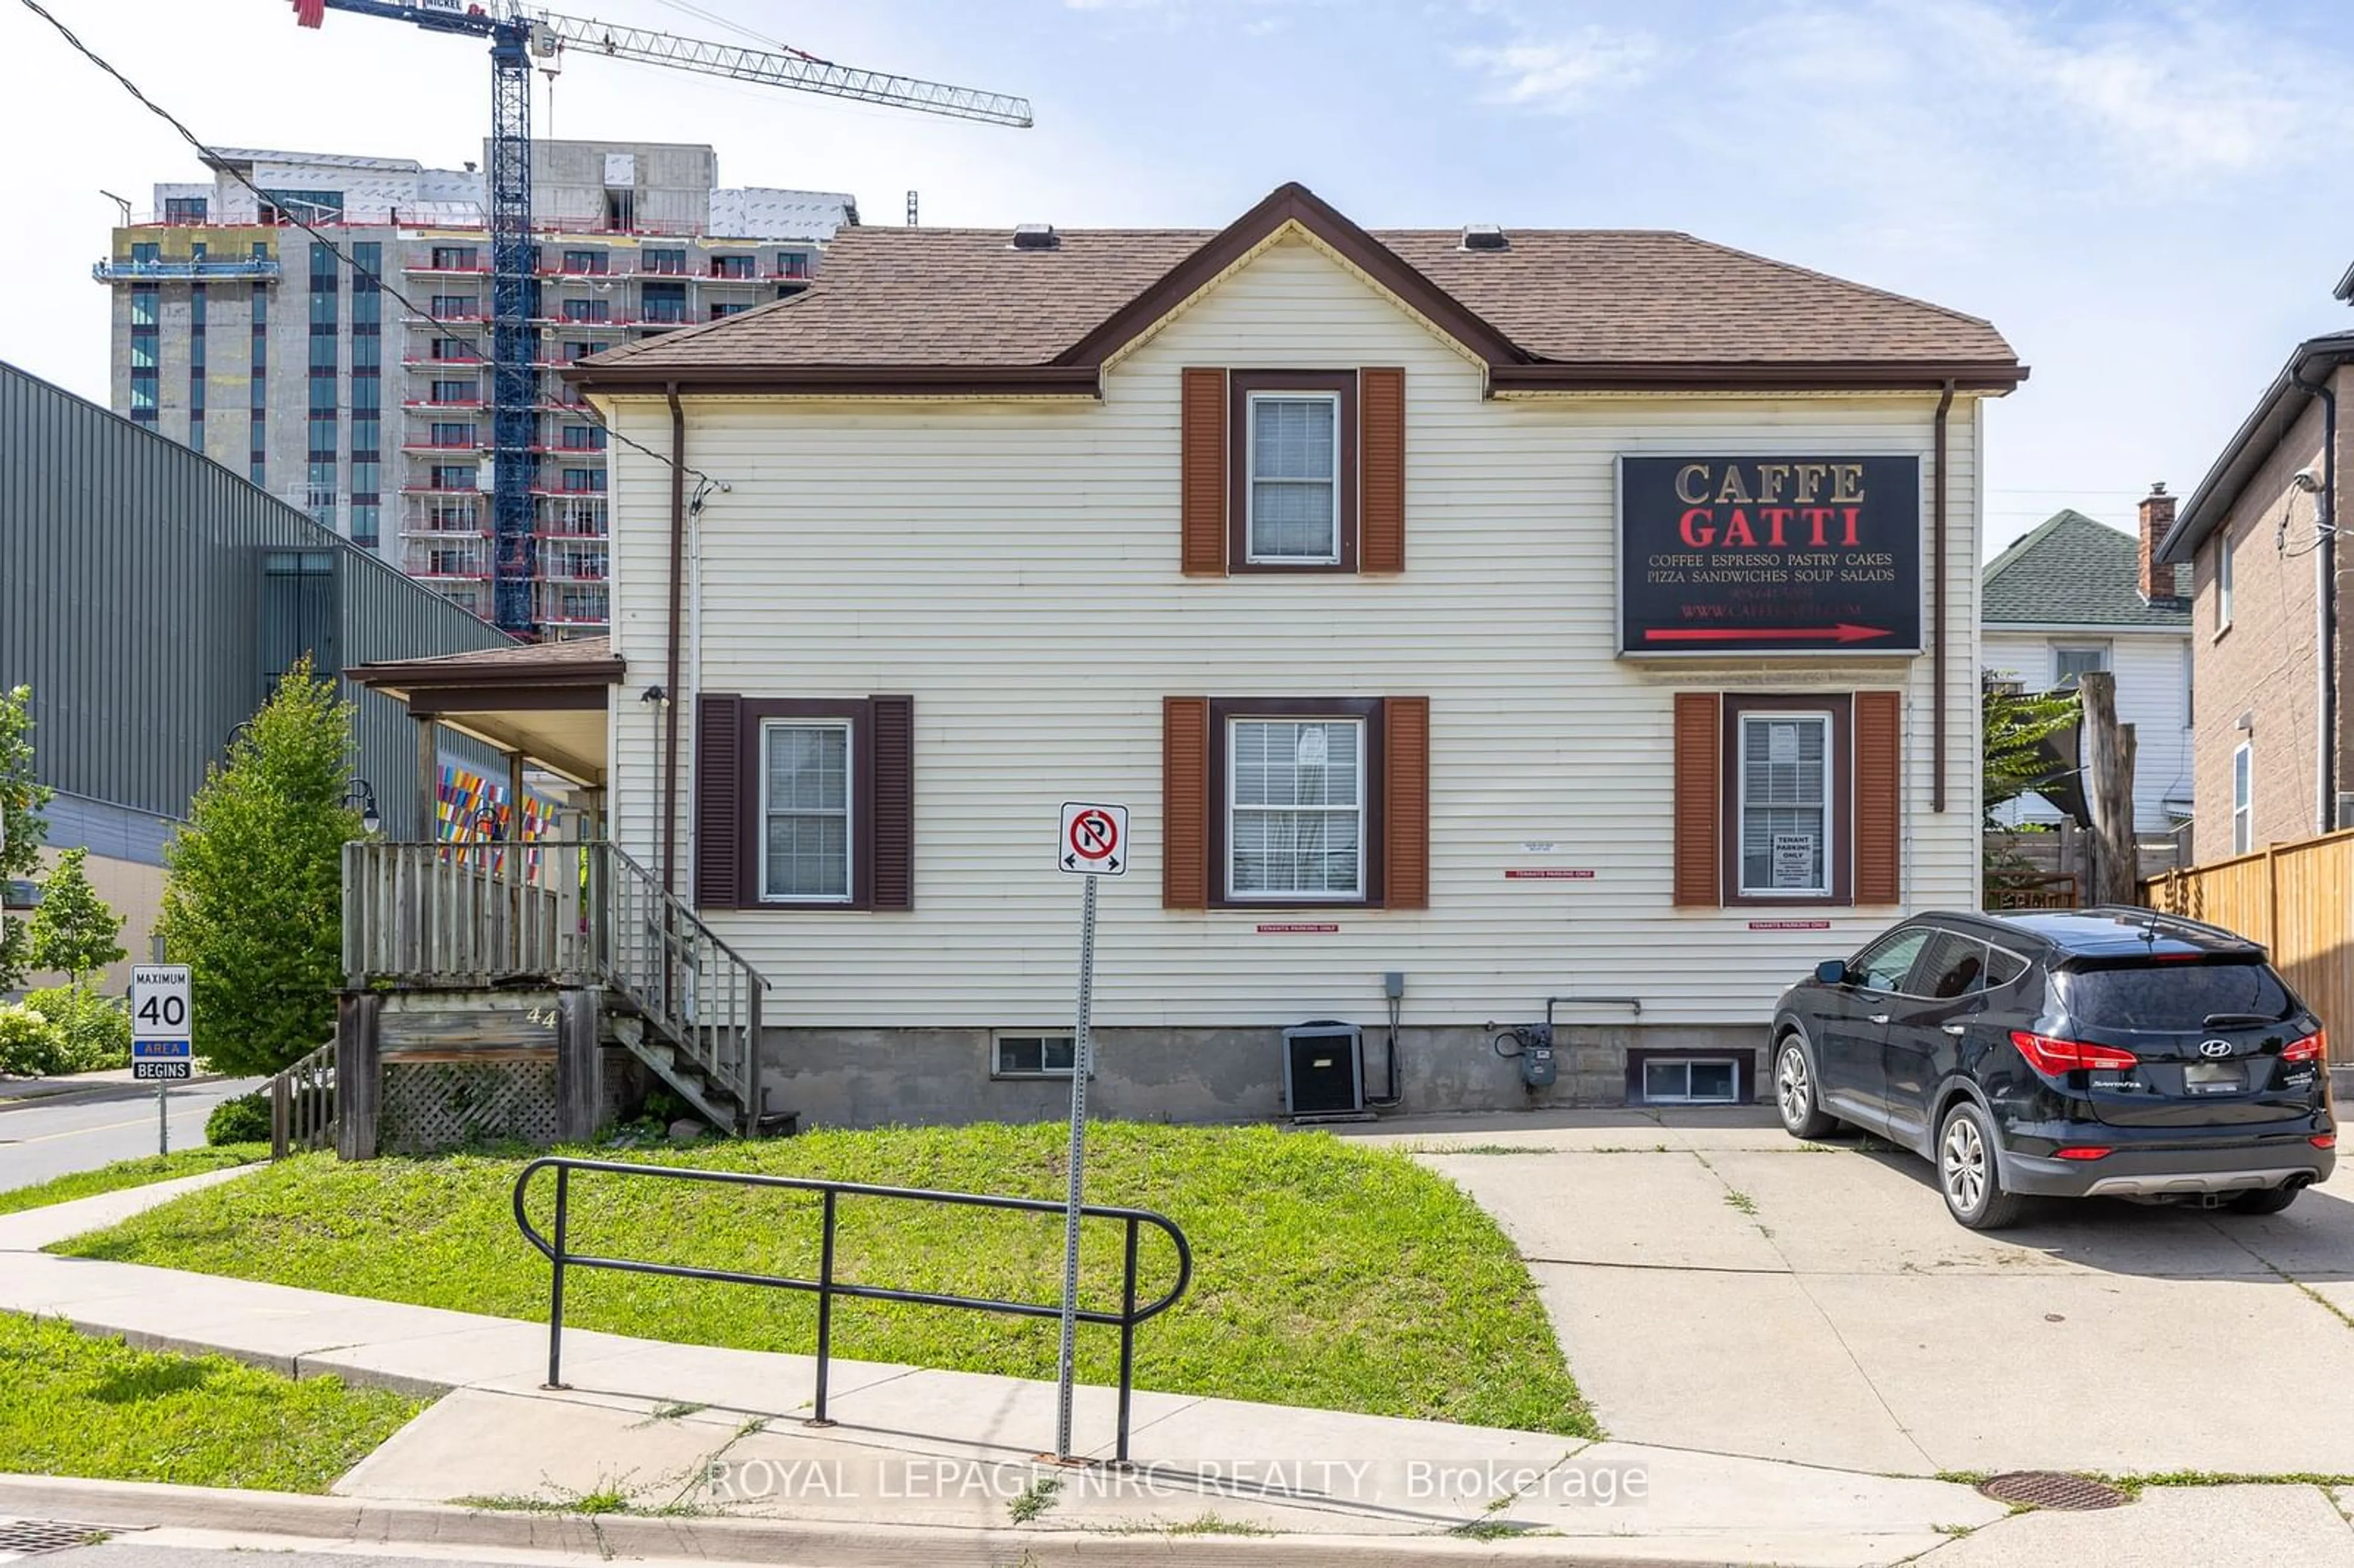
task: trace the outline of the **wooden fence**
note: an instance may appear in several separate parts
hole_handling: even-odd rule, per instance
[[[2225,927],[2264,945],[2280,971],[2329,1028],[2332,1063],[2354,1065],[2354,830],[2264,849],[2209,865],[2172,871],[2142,882],[2142,900],[2151,907]]]

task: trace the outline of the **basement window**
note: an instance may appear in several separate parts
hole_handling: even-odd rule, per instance
[[[998,1078],[1067,1077],[1071,1075],[1076,1056],[1076,1038],[1070,1034],[999,1033],[992,1037],[991,1077]]]
[[[1734,1058],[1653,1058],[1643,1063],[1643,1102],[1649,1104],[1734,1104],[1739,1103],[1739,1074]]]

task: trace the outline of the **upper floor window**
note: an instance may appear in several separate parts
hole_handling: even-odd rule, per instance
[[[686,270],[686,251],[683,249],[656,249],[649,248],[641,252],[640,270],[643,272],[661,274],[684,274]]]
[[[563,252],[562,270],[567,273],[601,274],[609,271],[608,252],[596,249],[567,249]]]
[[[748,280],[756,277],[757,257],[748,254],[731,254],[727,255],[714,255],[711,259],[711,276],[715,278]]]
[[[2109,650],[2104,646],[2072,646],[2055,645],[2053,650],[2055,685],[2058,689],[2072,690],[2076,689],[2084,673],[2104,671],[2108,668]]]
[[[431,249],[431,269],[438,270],[451,270],[470,271],[477,269],[477,251],[475,248],[457,246],[437,246]]]
[[[794,280],[808,279],[811,275],[810,256],[807,252],[794,251],[779,252],[777,260],[778,275],[780,279]]]
[[[1219,577],[1254,573],[1396,573],[1405,567],[1405,376],[1398,367],[1368,366],[1357,369],[1262,370],[1187,367],[1182,376],[1178,476],[1181,569],[1190,577]]]
[[[1340,561],[1341,399],[1338,393],[1254,392],[1247,397],[1248,512],[1246,559],[1251,563],[1336,564]]]
[[[2253,846],[2253,743],[2243,741],[2235,748],[2232,758],[2232,853],[2236,855],[2252,853]]]
[[[2218,633],[2229,629],[2232,623],[2233,605],[2233,542],[2228,526],[2217,533],[2217,590],[2216,630]]]

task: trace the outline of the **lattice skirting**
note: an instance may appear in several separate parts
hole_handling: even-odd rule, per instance
[[[554,1144],[557,1134],[557,1065],[551,1061],[474,1064],[384,1061],[377,1145],[383,1153],[404,1155],[428,1154],[489,1141],[517,1141],[538,1145]]]

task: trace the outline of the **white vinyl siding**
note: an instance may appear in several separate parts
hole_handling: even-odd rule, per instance
[[[1498,1017],[1499,997],[1551,995],[1565,973],[1639,977],[1644,1022],[1761,1025],[1779,991],[1827,952],[1859,949],[1895,915],[1820,905],[1829,930],[1750,929],[1756,910],[1671,907],[1672,692],[1718,680],[1777,692],[1903,686],[1903,910],[1976,907],[1979,895],[1977,398],[1958,395],[1951,410],[1946,811],[1932,812],[1930,661],[1758,660],[1654,668],[1613,658],[1615,459],[1623,452],[1920,456],[1926,516],[1935,396],[1488,397],[1481,368],[1319,249],[1288,240],[1259,253],[1106,371],[1100,401],[684,399],[695,466],[728,482],[698,514],[692,548],[702,608],[684,690],[815,697],[899,691],[915,694],[915,909],[903,915],[715,916],[712,924],[769,978],[769,1016],[811,1027],[995,1027],[1067,1012],[1076,893],[1044,862],[1059,801],[1099,798],[1131,805],[1132,873],[1103,889],[1095,1012],[1102,1027],[1255,1027],[1332,1015],[1389,969],[1410,969],[1408,1026]],[[1420,911],[1330,910],[1336,931],[1259,934],[1259,911],[1161,909],[1161,699],[1171,695],[1334,697],[1403,694],[1430,697],[1430,906]],[[1409,571],[1379,580],[1277,572],[1206,583],[1178,571],[1178,408],[1183,366],[1296,367],[1403,366]],[[669,476],[663,463],[614,441],[613,642],[636,671],[665,660]],[[614,832],[633,854],[657,854],[663,715],[632,697],[613,705]],[[657,452],[669,450],[669,410],[659,395],[615,400],[612,423]],[[1587,880],[1505,880],[1522,863],[1592,870]],[[692,700],[680,702],[683,757],[695,758]],[[1555,844],[1543,862],[1522,858],[1524,840]]]
[[[1743,895],[1789,896],[1829,895],[1832,887],[1830,815],[1832,810],[1831,718],[1828,713],[1758,712],[1740,715],[1737,809],[1741,858],[1739,890]]]
[[[1984,629],[1984,667],[2035,691],[2050,685],[2059,667],[2056,648],[2091,648],[2105,643],[2120,722],[2135,726],[2137,742],[2134,797],[2137,832],[2154,836],[2170,832],[2188,810],[2193,793],[2189,670],[2190,627],[2142,629],[2086,627],[2082,633],[2011,630],[1999,624]],[[2057,823],[2062,813],[2040,796],[2026,796],[2002,805],[1995,813],[2002,825]]]
[[[762,900],[784,902],[847,902],[851,896],[852,801],[850,726],[840,721],[769,721],[761,724]]]
[[[1229,721],[1226,895],[1233,899],[1356,899],[1363,897],[1365,793],[1363,721],[1248,717]]]
[[[1334,563],[1340,561],[1339,509],[1340,398],[1330,393],[1267,392],[1248,396],[1248,561],[1295,564]]]

